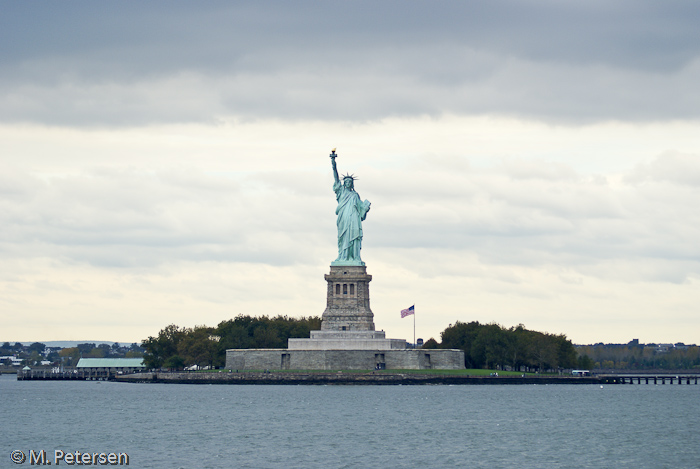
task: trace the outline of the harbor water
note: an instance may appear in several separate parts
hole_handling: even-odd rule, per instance
[[[12,451],[45,451],[51,459],[56,452],[127,453],[130,467],[143,468],[297,468],[320,467],[356,468],[448,467],[493,468],[602,468],[700,468],[700,385],[644,385],[398,386],[277,386],[134,384],[94,381],[17,381],[14,376],[0,376],[0,418],[4,431],[0,467],[21,467],[10,460]]]

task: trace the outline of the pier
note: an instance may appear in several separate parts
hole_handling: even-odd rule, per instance
[[[115,378],[115,373],[107,371],[101,371],[73,370],[69,370],[56,372],[49,370],[21,370],[17,372],[17,380],[51,381],[66,380],[103,381],[112,380]]]
[[[609,374],[605,375],[598,375],[599,379],[606,384],[652,384],[656,385],[675,384],[692,384],[697,385],[700,375],[696,374],[680,374],[676,375],[660,374],[644,374],[634,375],[628,374],[612,375]]]

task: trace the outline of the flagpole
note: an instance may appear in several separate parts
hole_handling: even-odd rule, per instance
[[[414,343],[414,350],[416,346],[416,337],[415,329],[416,331],[415,322],[415,316],[416,318],[415,309],[415,302],[414,304],[414,315],[413,313],[414,319],[414,340],[413,345]]]

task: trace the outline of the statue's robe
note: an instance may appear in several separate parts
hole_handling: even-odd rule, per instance
[[[336,194],[338,205],[336,210],[337,220],[338,244],[338,257],[335,261],[352,261],[361,262],[360,254],[362,237],[363,235],[361,223],[366,217],[366,215],[369,210],[369,202],[362,202],[358,193],[353,190],[347,189],[340,181],[333,184],[333,188]]]

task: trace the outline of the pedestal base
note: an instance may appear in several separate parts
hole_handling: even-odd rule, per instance
[[[228,349],[226,353],[226,368],[232,370],[349,370],[406,369],[464,369],[464,352],[460,350],[433,349],[429,350],[414,349],[396,350],[307,350],[273,349]]]
[[[406,349],[406,341],[402,339],[385,339],[385,331],[311,331],[311,338],[307,339],[298,338],[294,339],[288,339],[288,350],[401,350]]]

